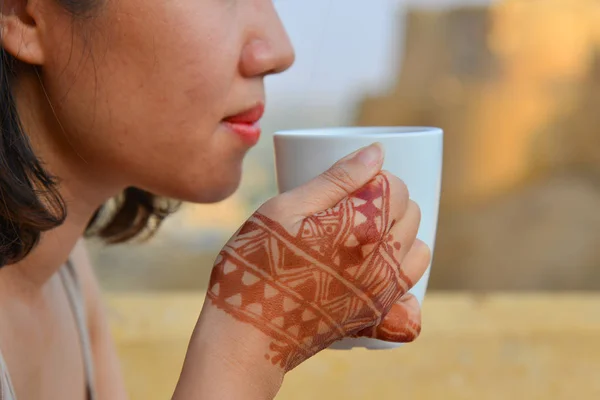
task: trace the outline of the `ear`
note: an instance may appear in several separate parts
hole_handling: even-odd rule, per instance
[[[0,40],[3,48],[16,59],[28,64],[39,65],[44,64],[44,53],[42,44],[40,39],[39,28],[31,13],[33,6],[31,3],[36,3],[35,1],[25,0],[0,0]]]

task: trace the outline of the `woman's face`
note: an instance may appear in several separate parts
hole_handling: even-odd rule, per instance
[[[236,189],[240,180],[243,157],[258,138],[256,129],[250,125],[260,116],[265,99],[264,77],[268,74],[280,72],[290,67],[294,59],[293,49],[270,0],[107,0],[88,18],[74,18],[52,0],[42,18],[46,25],[42,77],[50,101],[66,135],[58,135],[53,146],[94,179],[110,184],[137,186],[157,194],[197,202],[211,202],[223,199]],[[233,126],[223,120],[250,110],[250,114],[243,116]]]

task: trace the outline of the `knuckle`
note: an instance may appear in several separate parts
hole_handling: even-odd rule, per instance
[[[263,203],[257,211],[265,216],[275,220],[285,217],[285,216],[291,212],[289,211],[294,209],[293,205],[291,201],[292,200],[287,197],[291,197],[286,193],[277,196],[270,199]]]
[[[421,323],[419,322],[417,323],[413,323],[411,331],[406,337],[406,343],[410,343],[415,341],[416,340],[417,340],[421,333],[422,327]]]
[[[318,185],[318,195],[315,194],[313,188],[309,189],[305,187],[298,187],[292,192],[283,193],[278,201],[282,202],[290,212],[294,212],[294,215],[308,215],[299,210],[323,210],[323,201],[330,203],[336,198],[335,193],[335,189],[331,189],[328,185]]]
[[[417,261],[422,262],[429,262],[431,259],[431,250],[429,246],[420,239],[416,238],[409,252],[410,255],[414,257]]]
[[[405,183],[401,179],[394,175],[393,175],[386,171],[382,172],[386,177],[389,183],[390,202],[390,206],[393,211],[392,212],[396,219],[401,218],[407,213],[407,208],[409,204],[409,192],[407,187]]]
[[[392,174],[388,171],[382,171],[382,173],[387,179],[389,183],[391,191],[399,200],[407,200],[410,196],[408,188],[404,181],[395,175]]]
[[[336,166],[326,171],[321,175],[324,180],[328,183],[334,186],[335,188],[343,191],[347,191],[354,187],[357,183],[356,179],[352,175],[347,169],[341,166]]]
[[[415,276],[421,276],[426,270],[430,264],[431,260],[431,252],[428,246],[424,245],[420,246],[412,252],[417,254],[411,254],[410,259],[410,263],[405,263],[402,268],[405,269],[405,272]],[[410,282],[414,285],[415,282]],[[407,257],[404,258],[407,259]]]
[[[324,199],[328,204],[334,203],[339,197],[337,193],[338,188],[325,187],[321,190],[320,194],[320,198]],[[307,197],[304,204],[311,206],[319,206],[321,203],[321,201],[313,201],[313,198]]]
[[[432,252],[429,246],[427,246],[424,242],[420,250],[422,252],[423,262],[425,265],[429,265],[431,263],[432,259]]]
[[[409,200],[409,204],[408,208],[410,212],[414,214],[414,218],[420,223],[422,216],[422,214],[420,206],[413,200]]]
[[[411,301],[414,305],[412,308],[411,316],[407,322],[407,330],[409,333],[406,338],[406,341],[409,342],[415,341],[420,335],[422,330],[422,315],[421,308],[418,304],[417,300],[413,296]]]

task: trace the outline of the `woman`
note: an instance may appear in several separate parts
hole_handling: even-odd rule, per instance
[[[288,69],[295,56],[270,0],[5,0],[1,3],[2,49],[2,126],[0,148],[0,230],[0,399],[125,399],[126,395],[97,284],[80,237],[91,231],[113,244],[154,230],[170,210],[157,195],[198,203],[221,201],[237,189],[244,155],[257,141],[260,133],[256,125],[264,109],[264,77]],[[174,399],[273,399],[286,372],[337,340],[347,336],[367,336],[396,341],[412,341],[420,330],[419,304],[406,292],[423,273],[430,259],[427,246],[415,239],[420,215],[400,179],[380,171],[383,155],[378,144],[342,159],[327,172],[302,187],[268,200],[230,240],[215,262],[208,296],[192,336]],[[351,305],[348,311],[330,303],[334,298]],[[118,198],[116,210],[104,206],[110,198]]]

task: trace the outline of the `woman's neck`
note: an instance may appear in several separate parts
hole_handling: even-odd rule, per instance
[[[60,268],[64,264],[73,248],[81,237],[86,225],[68,218],[63,225],[52,230],[42,234],[39,242],[29,254],[22,260],[16,263],[3,267],[0,271],[0,276],[4,275],[4,278],[11,281],[13,286],[15,285],[20,286],[28,291],[42,287]]]
[[[67,207],[67,217],[62,225],[42,234],[38,243],[34,248],[23,260],[0,269],[2,280],[11,280],[13,284],[22,284],[32,289],[43,286],[66,261],[70,253],[84,232],[95,211],[108,199],[119,192],[119,188],[107,185],[99,180],[97,171],[91,171],[85,160],[73,155],[77,149],[66,148],[59,143],[66,134],[52,116],[51,108],[40,84],[38,77],[33,73],[23,73],[20,77],[15,93],[23,128],[29,138],[37,157],[43,161],[44,166],[49,173],[58,178],[58,190]]]

